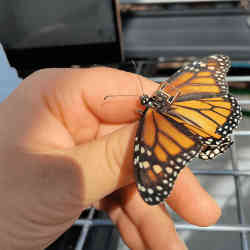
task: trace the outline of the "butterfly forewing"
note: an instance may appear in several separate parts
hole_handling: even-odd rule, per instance
[[[184,67],[176,72],[173,76],[168,79],[167,83],[164,88],[164,92],[170,92],[174,89],[179,89],[179,94],[177,100],[191,100],[199,99],[203,97],[219,96],[224,95],[228,93],[228,86],[225,78],[231,64],[228,56],[220,55],[215,55],[213,56],[207,57],[199,61],[195,61]]]

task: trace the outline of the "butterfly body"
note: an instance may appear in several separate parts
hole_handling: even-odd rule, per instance
[[[141,102],[146,108],[142,115],[135,140],[134,155],[135,176],[138,190],[145,202],[151,205],[155,205],[165,200],[172,190],[175,181],[179,173],[186,165],[190,161],[197,156],[205,160],[212,159],[226,150],[232,143],[230,135],[233,129],[238,126],[241,115],[240,107],[236,99],[228,93],[228,88],[225,78],[230,66],[230,62],[228,57],[221,55],[213,55],[192,63],[178,71],[167,81],[161,83],[160,87],[152,97],[144,95],[140,98]]]

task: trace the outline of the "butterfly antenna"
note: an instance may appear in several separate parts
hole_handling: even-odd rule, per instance
[[[129,97],[138,96],[136,95],[128,94],[130,95],[108,95],[104,97],[104,100],[107,100],[108,98],[119,97],[126,97],[124,96]]]
[[[145,95],[143,87],[142,82],[139,76],[137,76],[137,77],[141,91],[142,94],[139,96],[141,96]]]
[[[139,61],[136,65],[136,62],[132,60],[132,64],[133,62],[136,67],[136,69],[135,73],[139,75],[140,75],[141,70],[142,72],[143,63]],[[142,94],[141,96],[145,95],[143,87],[141,80],[139,76],[137,76],[139,83]]]
[[[104,100],[108,100],[106,99],[113,97],[111,98],[116,97],[130,97],[139,96],[137,95],[127,94],[129,95],[123,94],[125,95],[108,95],[104,97]],[[139,63],[139,65],[138,66],[134,60],[131,60],[131,64],[135,67],[136,74],[137,72],[137,75],[141,68]],[[139,76],[136,76],[139,82],[139,83],[141,90],[142,94],[144,95],[143,85],[142,84]]]

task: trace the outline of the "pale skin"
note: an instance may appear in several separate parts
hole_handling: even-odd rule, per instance
[[[174,250],[186,249],[185,245],[179,238],[175,230],[174,224],[167,212],[160,206],[150,206],[143,202],[135,187],[132,162],[133,154],[133,142],[140,114],[136,111],[144,108],[139,103],[139,96],[107,98],[104,102],[104,97],[108,95],[141,95],[141,84],[145,93],[151,95],[157,87],[155,83],[137,75],[113,69],[102,67],[85,69],[49,69],[35,72],[23,81],[20,85],[5,101],[0,104],[0,195],[1,199],[0,208],[0,229],[1,249],[10,250],[26,250],[43,249],[55,240],[73,224],[83,210],[91,205],[106,211],[118,228],[124,241],[133,250],[159,249]],[[167,202],[180,216],[190,223],[200,226],[208,226],[214,224],[220,216],[221,211],[214,199],[202,188],[196,178],[186,167],[181,173]]]

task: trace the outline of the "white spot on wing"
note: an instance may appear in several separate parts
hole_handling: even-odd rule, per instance
[[[153,194],[154,192],[152,188],[148,188],[147,190],[149,194]]]
[[[149,162],[147,161],[145,161],[141,164],[143,164],[144,168],[149,168],[150,166]]]
[[[166,168],[167,173],[171,174],[173,171],[173,169],[169,167]]]
[[[136,152],[139,151],[139,144],[136,144],[134,148],[135,153]]]
[[[152,154],[150,150],[147,150],[147,155],[149,156],[153,155]]]

